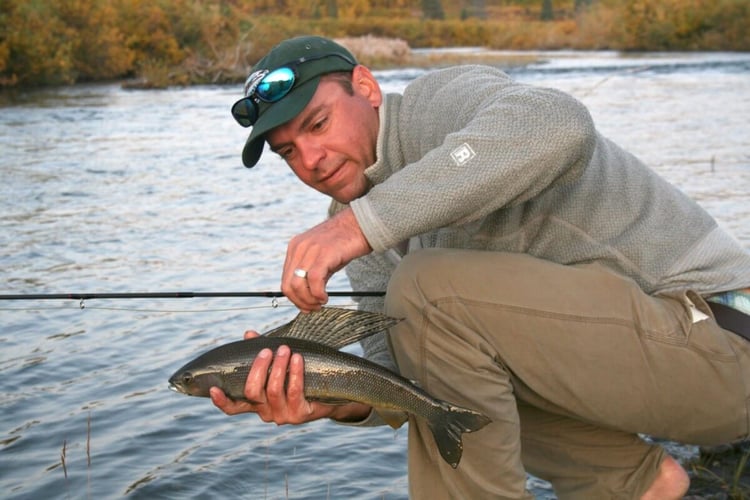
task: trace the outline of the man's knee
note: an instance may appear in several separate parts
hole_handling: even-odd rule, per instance
[[[450,251],[438,249],[428,249],[408,254],[404,257],[390,278],[386,296],[386,309],[390,314],[401,315],[406,314],[405,305],[419,306],[430,299],[425,295],[425,291],[430,289],[429,282],[433,280],[435,276],[445,276],[446,269],[450,267],[449,259],[454,258],[449,255]]]
[[[433,287],[437,284],[460,280],[467,271],[471,273],[480,272],[488,267],[497,267],[501,261],[523,258],[530,260],[538,260],[521,254],[511,254],[474,250],[435,248],[430,248],[413,252],[405,255],[390,278],[389,293],[396,293],[400,290],[412,287]],[[512,268],[516,266],[511,263],[507,266]]]

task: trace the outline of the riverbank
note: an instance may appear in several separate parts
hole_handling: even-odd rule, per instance
[[[691,477],[691,485],[685,500],[745,500],[750,499],[750,441],[745,441],[735,444],[701,449],[699,455],[683,464]]]
[[[481,47],[498,50],[728,51],[750,51],[750,40],[745,31],[750,22],[750,4],[745,0],[716,0],[708,3],[683,0],[618,1],[614,0],[550,2],[558,7],[541,13],[541,2],[482,1],[482,8],[470,9],[447,3],[439,14],[424,12],[419,2],[399,2],[399,8],[384,2],[329,2],[325,13],[317,3],[287,2],[271,5],[255,2],[209,2],[197,0],[156,0],[152,2],[84,0],[51,0],[44,2],[9,0],[0,6],[0,88],[56,85],[136,78],[152,86],[242,82],[249,68],[272,46],[286,38],[302,34],[317,34],[335,38],[371,37],[404,41],[412,49],[444,47]],[[392,60],[387,54],[363,58],[362,62],[376,68],[403,63],[401,54]]]

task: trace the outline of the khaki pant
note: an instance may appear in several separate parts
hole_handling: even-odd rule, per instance
[[[706,303],[692,293],[657,298],[646,294],[632,281],[597,265],[563,266],[519,254],[454,250],[424,250],[407,256],[392,277],[386,299],[387,314],[406,319],[391,329],[390,344],[400,371],[436,397],[486,413],[494,422],[477,432],[463,435],[464,453],[456,471],[441,459],[428,428],[421,420],[409,419],[409,457],[410,497],[436,499],[532,498],[525,489],[526,471],[551,482],[559,499],[593,499],[638,498],[650,486],[664,457],[663,449],[640,440],[639,433],[691,444],[716,444],[748,437],[750,425],[750,342],[722,329],[710,318],[693,323],[690,302],[710,316]]]

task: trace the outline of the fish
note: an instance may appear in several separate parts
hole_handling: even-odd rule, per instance
[[[243,393],[249,369],[258,353],[266,347],[274,351],[281,345],[286,345],[294,352],[301,354],[304,360],[304,395],[309,400],[328,404],[363,403],[375,408],[406,412],[427,422],[442,458],[455,469],[459,464],[463,451],[462,434],[479,430],[491,422],[485,414],[433,397],[415,383],[392,371],[360,356],[339,350],[343,347],[386,329],[400,321],[382,314],[334,307],[325,307],[315,312],[298,314],[293,320],[258,337],[224,344],[205,352],[175,371],[169,379],[169,389],[191,396],[209,397],[209,389],[214,386],[221,388],[230,399],[247,401]],[[403,422],[388,418],[388,412],[383,412],[383,419],[395,429]]]

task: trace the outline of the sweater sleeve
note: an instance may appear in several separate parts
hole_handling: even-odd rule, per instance
[[[395,173],[350,204],[360,225],[374,251],[381,252],[408,238],[437,228],[465,224],[506,206],[522,203],[561,183],[571,182],[581,175],[593,152],[596,140],[593,122],[586,108],[572,97],[559,91],[520,84],[513,81],[500,71],[480,66],[464,66],[426,76],[410,85],[404,93],[398,117],[387,117],[390,127],[397,127],[398,147],[405,162],[402,168],[391,166]]]

